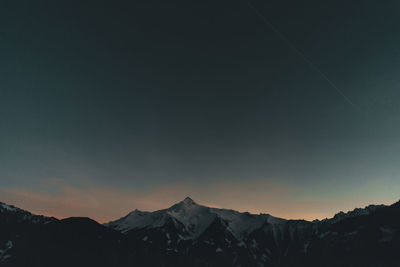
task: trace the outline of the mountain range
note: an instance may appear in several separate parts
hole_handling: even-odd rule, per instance
[[[313,221],[281,219],[267,214],[253,214],[231,210],[213,208],[200,205],[188,197],[182,201],[166,209],[150,212],[135,210],[120,219],[104,224],[100,224],[90,218],[76,217],[61,219],[37,215],[10,205],[0,202],[0,266],[106,266],[115,267],[138,266],[302,266],[400,266],[400,201],[389,206],[383,205],[372,205],[345,213],[340,211],[333,218]]]

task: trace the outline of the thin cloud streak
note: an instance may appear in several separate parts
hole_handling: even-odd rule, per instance
[[[353,106],[355,105],[353,101],[340,90],[336,85],[318,66],[305,56],[303,52],[302,52],[283,34],[254,6],[251,2],[247,0],[246,2],[247,2],[249,6],[257,15],[264,23],[266,25],[291,49],[301,58],[315,71],[341,96],[343,97],[346,102]]]

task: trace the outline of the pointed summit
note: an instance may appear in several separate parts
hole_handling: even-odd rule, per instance
[[[202,207],[199,205],[193,200],[189,197],[186,197],[185,199],[171,206],[171,207],[168,209],[177,211],[180,210],[188,210],[192,209],[196,207]]]
[[[197,203],[193,201],[190,197],[187,197],[181,202],[184,203],[186,206],[197,205]]]

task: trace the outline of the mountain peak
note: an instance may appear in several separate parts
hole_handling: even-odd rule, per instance
[[[185,199],[173,205],[169,208],[167,209],[171,212],[176,212],[180,213],[182,212],[185,214],[189,212],[197,211],[198,209],[207,208],[200,205],[199,205],[193,200],[190,197],[186,197]]]
[[[196,201],[195,203],[194,200],[189,197],[187,197],[181,202],[184,204],[188,206],[195,205],[196,205]]]

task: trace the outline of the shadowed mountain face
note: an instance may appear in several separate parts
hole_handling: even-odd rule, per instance
[[[372,206],[346,213],[339,213],[332,218],[321,221],[285,220],[266,214],[256,215],[229,210],[211,208],[197,204],[189,197],[169,208],[153,212],[133,211],[121,219],[102,225],[88,218],[69,218],[61,220],[36,215],[0,202],[0,266],[195,266],[399,266],[400,258],[398,252],[400,248],[400,202],[387,206]]]

